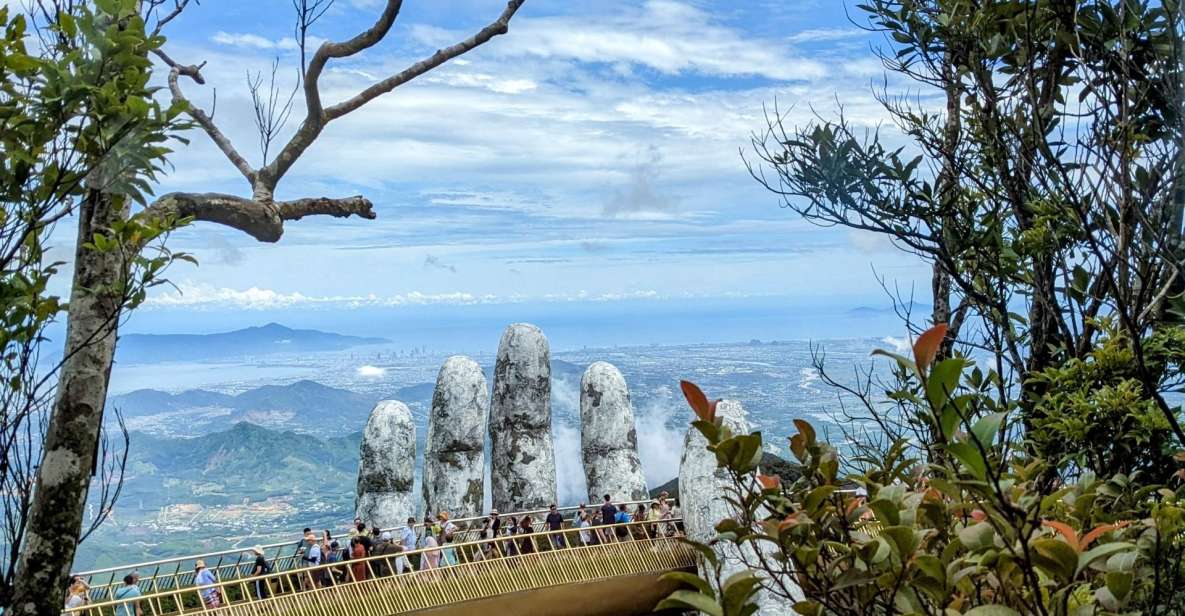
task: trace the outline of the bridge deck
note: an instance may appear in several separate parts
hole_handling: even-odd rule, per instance
[[[225,581],[251,576],[255,556],[248,552],[249,547],[190,555],[74,573],[90,585],[89,595],[92,601],[111,600],[113,591],[120,586],[125,575],[134,571],[140,575],[139,586],[142,593],[149,594],[192,586],[194,582],[194,562],[202,559],[219,580]],[[295,549],[300,532],[285,533],[293,539],[261,546],[271,569],[276,572],[294,570],[302,565]],[[486,516],[451,520],[459,529],[454,541],[459,543],[477,540],[481,524]],[[503,522],[529,514],[537,520],[533,528],[540,532],[546,527],[541,517],[547,513],[546,509],[503,513]],[[578,507],[570,506],[557,509],[565,518],[566,525]],[[397,538],[405,526],[383,529],[392,532]],[[349,530],[340,530],[339,534],[344,544]],[[634,505],[650,501],[633,501],[625,503],[632,510]],[[413,529],[422,530],[424,524],[416,524]]]
[[[677,536],[663,535],[654,523],[636,522],[600,527],[608,538],[619,528],[625,531],[625,540],[612,539],[589,545],[574,545],[576,531],[542,532],[464,543],[310,567],[253,578],[238,578],[207,586],[166,590],[125,601],[107,601],[64,612],[68,614],[107,614],[137,602],[144,616],[160,616],[196,613],[241,616],[382,616],[427,610],[443,614],[466,603],[569,585],[657,574],[694,567],[697,553]],[[439,568],[419,567],[447,551],[452,551],[456,564]],[[391,575],[402,557],[417,565],[415,571]],[[585,611],[577,605],[573,614],[599,614],[602,606],[594,599]],[[216,595],[220,606],[201,600]]]

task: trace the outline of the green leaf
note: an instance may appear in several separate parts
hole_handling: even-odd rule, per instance
[[[1135,545],[1128,542],[1113,542],[1096,546],[1088,551],[1078,555],[1077,563],[1076,574],[1081,572],[1093,562],[1098,559],[1107,556],[1134,549]]]
[[[976,607],[964,613],[964,616],[1021,616],[1018,612],[1011,608],[1001,605],[994,604]]]
[[[960,376],[967,362],[961,358],[951,358],[939,362],[933,366],[926,382],[926,393],[932,409],[936,412],[940,412],[945,407],[947,401],[957,388]],[[944,430],[944,435],[948,438],[953,437],[953,432]]]
[[[817,510],[820,504],[839,488],[835,485],[825,485],[814,489],[809,493],[804,500],[804,509],[809,512],[813,512]]]
[[[723,616],[723,610],[714,598],[698,593],[686,590],[679,590],[674,592],[656,606],[655,611],[667,609],[694,610],[710,616]]]
[[[664,581],[676,582],[694,587],[701,593],[715,598],[715,591],[707,581],[697,575],[683,571],[674,571],[663,574],[660,579]]]
[[[958,530],[957,533],[960,543],[970,551],[975,551],[988,548],[994,545],[995,532],[991,525],[985,522],[979,522]]]
[[[990,448],[994,442],[1002,424],[1007,414],[1000,411],[1000,413],[991,413],[979,419],[972,428],[971,433],[979,442],[985,448]]]
[[[1106,574],[1106,587],[1118,601],[1124,601],[1130,592],[1132,587],[1133,574],[1130,572],[1110,572]]]
[[[976,478],[982,480],[986,478],[987,468],[986,462],[978,447],[971,443],[965,441],[948,445],[948,451],[963,463],[969,472]]]
[[[918,544],[917,536],[915,532],[912,528],[903,526],[891,526],[882,529],[880,533],[880,537],[886,537],[890,542],[890,546],[894,548],[903,561],[907,561],[915,550]]]
[[[734,573],[724,581],[721,593],[723,597],[724,612],[729,615],[742,613],[745,605],[750,603],[750,600],[760,587],[761,580],[754,572],[747,570]]]
[[[815,601],[808,601],[799,601],[793,605],[793,609],[799,614],[803,616],[820,616],[823,612],[821,604]]]
[[[889,500],[881,498],[878,498],[867,504],[874,513],[878,521],[887,526],[894,526],[900,524],[900,512],[896,504]]]
[[[1032,541],[1032,546],[1035,552],[1034,559],[1034,564],[1048,574],[1064,582],[1069,582],[1075,577],[1079,560],[1079,556],[1073,547],[1064,541],[1053,538],[1043,538]]]

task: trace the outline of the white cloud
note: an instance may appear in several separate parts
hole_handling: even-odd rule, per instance
[[[283,38],[274,41],[259,35],[250,33],[230,33],[223,31],[219,31],[210,38],[213,42],[225,45],[240,47],[247,47],[266,50],[280,49],[285,50],[293,50],[297,48],[296,41],[290,38]]]
[[[315,296],[294,292],[287,293],[255,287],[241,290],[203,284],[181,283],[177,289],[152,295],[144,304],[145,308],[167,309],[172,308],[266,310],[298,308],[354,309],[368,307],[384,307],[442,305],[511,304],[533,301],[544,302],[608,302],[628,300],[648,300],[665,299],[669,297],[652,290],[603,293],[578,292],[541,294],[537,296],[478,294],[464,292],[426,293],[415,291],[396,295]]]
[[[892,346],[896,353],[906,353],[910,351],[912,347],[910,340],[888,336],[881,339],[881,342]]]
[[[358,376],[366,378],[377,378],[382,377],[387,373],[385,368],[369,365],[358,366],[356,370]]]
[[[804,30],[788,37],[788,40],[793,43],[822,42],[868,37],[871,33],[857,28],[852,27],[850,28],[821,28]]]
[[[644,66],[668,75],[688,72],[719,76],[758,76],[784,81],[813,79],[825,76],[828,70],[821,62],[788,53],[785,43],[751,36],[716,22],[708,12],[686,4],[669,0],[650,0],[640,9],[624,9],[607,17],[565,16],[516,19],[513,28],[515,35],[499,42],[494,53],[509,56],[527,55],[547,59],[563,59],[610,65],[621,63]],[[457,40],[460,33],[433,27],[419,25],[412,28],[413,36],[427,45],[441,45]]]

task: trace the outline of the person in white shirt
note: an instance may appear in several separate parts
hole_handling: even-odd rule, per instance
[[[592,534],[590,530],[591,524],[588,514],[585,512],[580,515],[579,528],[579,538],[582,545],[585,546],[592,544]]]

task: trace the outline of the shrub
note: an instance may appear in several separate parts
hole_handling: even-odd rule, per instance
[[[1143,484],[1121,473],[1103,478],[1087,471],[1065,484],[1047,481],[1050,463],[1029,457],[1018,444],[1005,438],[1008,412],[997,407],[977,384],[996,375],[979,375],[965,358],[951,358],[931,364],[941,336],[938,327],[919,337],[912,359],[885,352],[914,376],[908,398],[918,416],[931,423],[940,455],[925,463],[910,456],[917,448],[900,439],[880,455],[851,460],[861,471],[843,478],[841,452],[819,439],[810,423],[795,419],[797,433],[789,439],[789,451],[803,466],[802,478],[787,483],[757,474],[747,453],[762,434],[731,434],[695,385],[685,384],[696,419],[693,424],[707,439],[731,485],[728,497],[737,515],[719,522],[715,542],[777,546],[777,559],[748,563],[758,577],[742,575],[716,585],[700,584],[672,595],[661,605],[723,616],[753,614],[759,582],[805,616],[829,614],[973,614],[977,616],[1101,614],[1185,614],[1185,487],[1181,487],[1185,455],[1179,452],[1167,460],[1174,466],[1170,486]],[[791,596],[767,581],[775,576],[788,576],[801,586],[802,597]],[[709,546],[700,546],[709,578],[720,571]],[[862,489],[844,490],[849,481]]]

